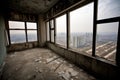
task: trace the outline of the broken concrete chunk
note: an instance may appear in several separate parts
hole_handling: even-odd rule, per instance
[[[42,73],[42,70],[38,70],[38,73]]]
[[[57,58],[59,58],[57,56],[53,56],[53,57],[47,59],[47,63],[48,63]]]
[[[41,59],[36,59],[35,62],[39,62],[40,60]]]
[[[60,73],[59,71],[59,76],[60,76],[65,80],[70,80],[71,77],[70,76],[68,72],[61,71]]]
[[[68,72],[72,78],[73,77],[76,76],[79,72],[76,71],[71,68],[69,68]]]
[[[41,63],[42,61],[41,62],[41,57],[37,58],[39,59],[35,59],[35,62],[37,62]]]

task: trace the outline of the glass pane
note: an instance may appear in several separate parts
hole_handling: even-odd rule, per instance
[[[27,29],[37,29],[37,23],[29,22],[27,22]]]
[[[27,30],[28,37],[28,41],[37,41],[37,31],[35,30]]]
[[[52,19],[50,22],[51,28],[54,28],[54,21]]]
[[[47,41],[51,40],[50,39],[49,36],[50,38],[49,31],[49,22],[47,22]]]
[[[92,52],[92,42],[93,26],[93,3],[91,3],[87,5],[82,7],[83,8],[79,8],[71,12],[70,13],[70,47],[74,49],[79,51],[83,51],[89,54],[93,53]]]
[[[56,43],[61,45],[66,46],[66,15],[62,15],[64,16],[61,16],[57,18],[56,19]]]
[[[12,29],[25,29],[25,23],[23,22],[13,21],[9,21],[9,28]]]
[[[101,24],[97,25],[98,30],[97,28],[96,44],[96,55],[111,61],[115,61],[115,57],[116,51],[117,42],[118,28],[118,24],[116,21],[115,23],[111,23]]]
[[[10,35],[11,43],[19,43],[26,42],[25,31],[26,30],[10,30]]]
[[[109,18],[116,17],[120,16],[120,0],[98,0],[98,19],[104,19]]]
[[[54,30],[51,30],[51,42],[54,42]]]

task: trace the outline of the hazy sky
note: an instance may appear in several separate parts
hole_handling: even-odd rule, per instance
[[[102,19],[107,18],[120,16],[120,0],[97,0],[99,1],[98,4],[98,19]]]
[[[70,31],[73,32],[92,32],[93,28],[93,3],[89,4],[88,5],[81,8],[75,10],[71,12],[70,13]]]
[[[56,32],[66,32],[66,15],[62,15],[64,16],[61,16],[57,18],[56,19]]]

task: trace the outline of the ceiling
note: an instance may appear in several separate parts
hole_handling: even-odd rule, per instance
[[[47,12],[52,6],[56,4],[59,0],[8,0],[8,7],[10,10],[19,12],[24,13],[35,14],[39,14]]]

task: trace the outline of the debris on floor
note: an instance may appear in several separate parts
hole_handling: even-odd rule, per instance
[[[72,64],[56,54],[50,50],[48,49],[40,48],[36,48],[34,49],[25,50],[23,51],[13,52],[13,54],[8,54],[6,58],[6,64],[3,70],[4,71],[2,77],[3,75],[2,80],[97,80],[96,78],[87,73],[82,69],[79,68],[73,64]]]

